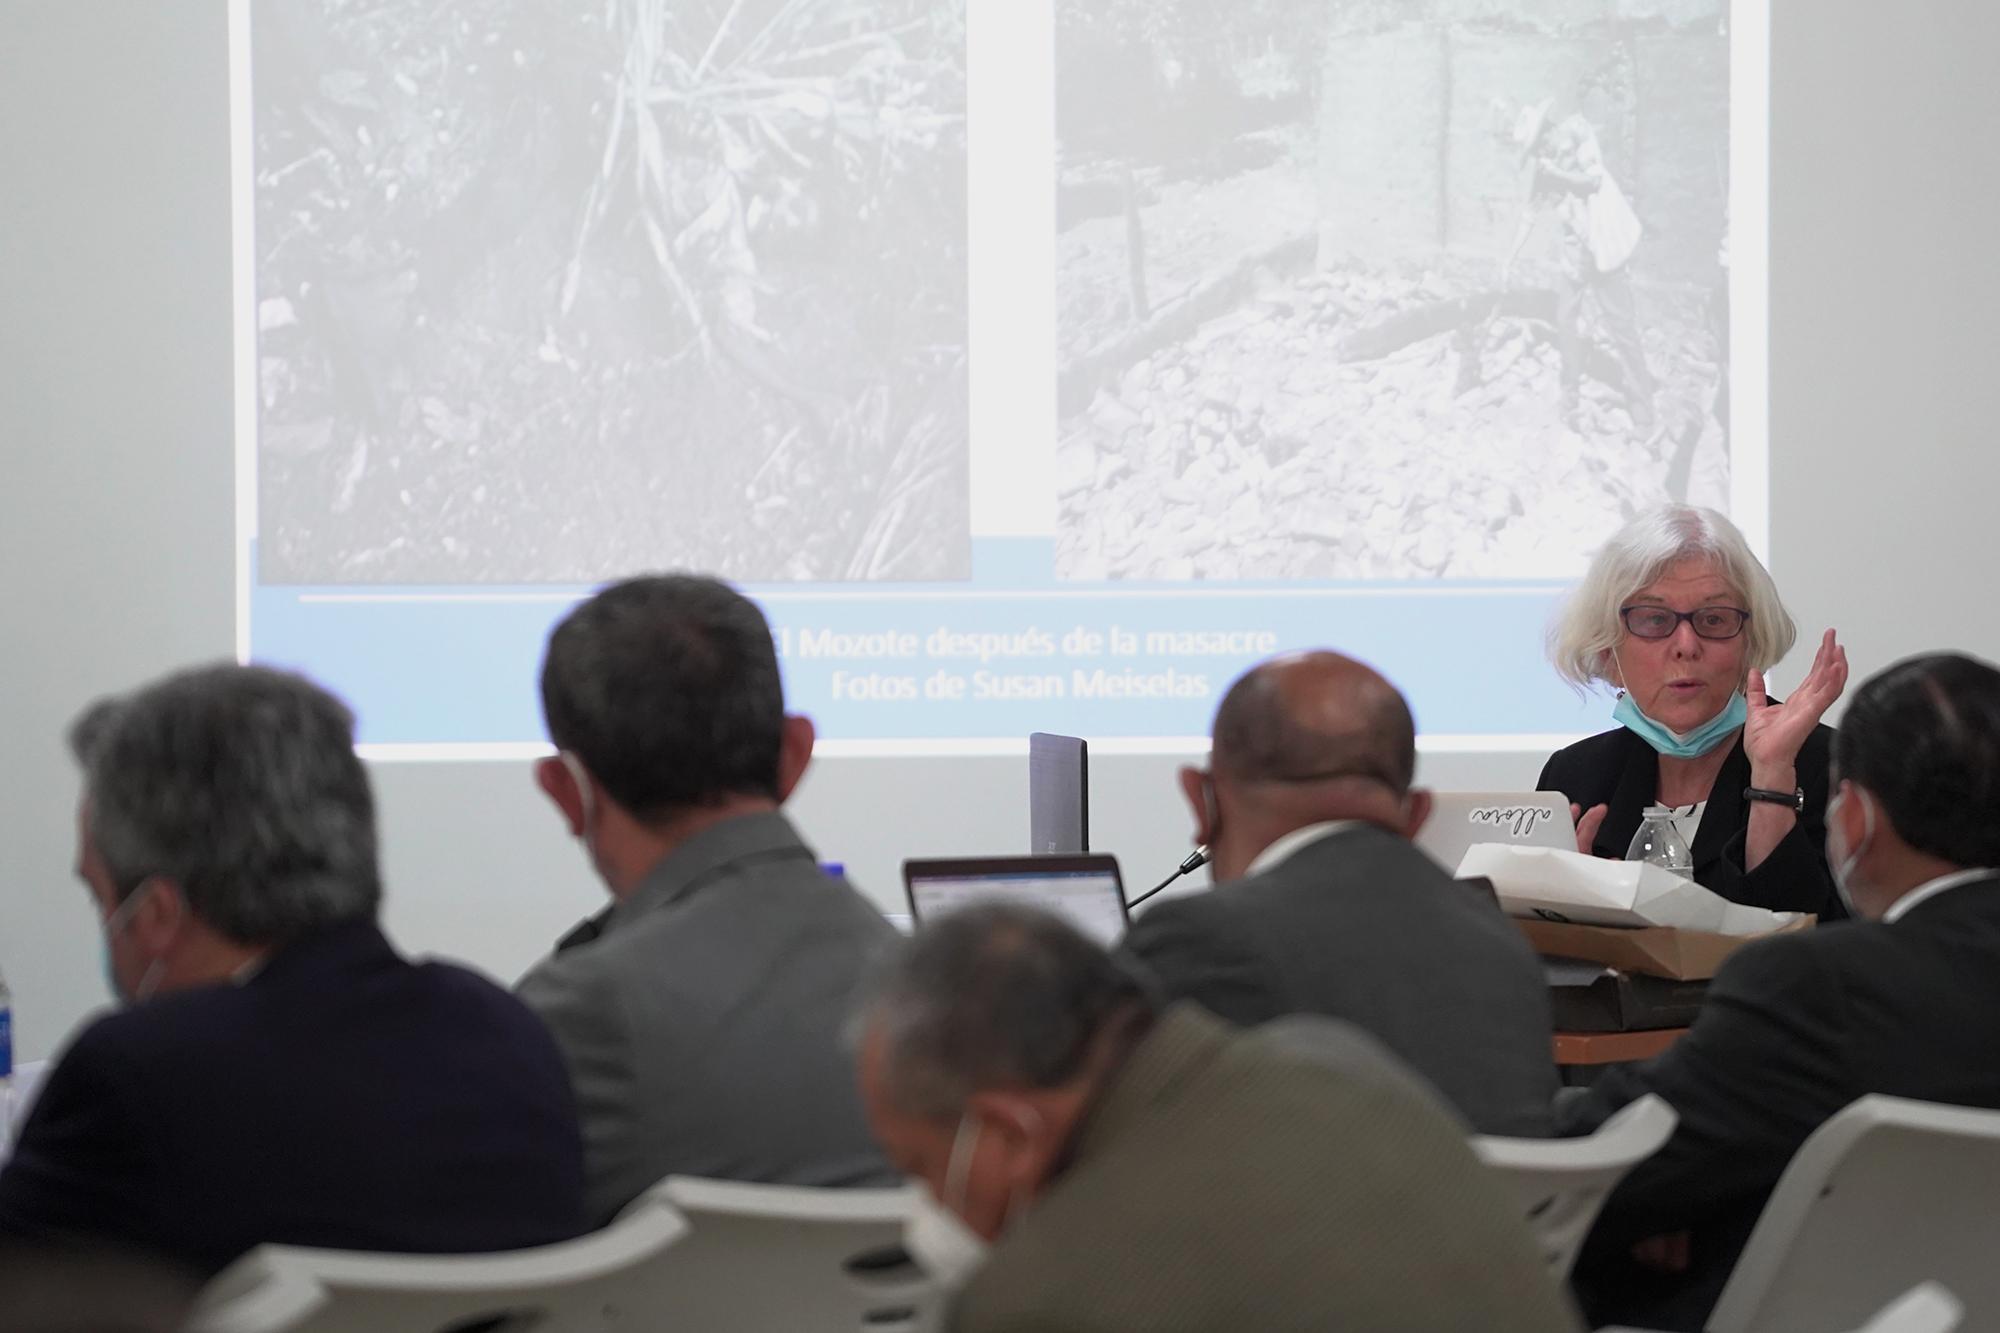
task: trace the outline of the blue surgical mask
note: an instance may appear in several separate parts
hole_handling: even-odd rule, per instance
[[[1639,736],[1660,754],[1689,760],[1709,753],[1745,723],[1747,716],[1747,700],[1741,692],[1737,692],[1714,718],[1687,733],[1676,733],[1643,712],[1628,694],[1620,693],[1613,715],[1614,720]]]

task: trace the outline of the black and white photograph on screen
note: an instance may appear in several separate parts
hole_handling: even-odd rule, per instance
[[[453,0],[249,0],[251,144],[253,162],[259,571],[264,583],[586,583],[645,568],[695,567],[741,581],[953,580],[969,577],[966,224],[965,0]]]
[[[1668,498],[1729,509],[1728,256],[1730,42],[1728,0],[1057,0],[1058,574],[1070,580],[1556,578],[1575,576],[1604,538],[1637,511]]]

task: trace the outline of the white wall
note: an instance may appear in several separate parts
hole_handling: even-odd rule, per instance
[[[7,570],[0,711],[0,963],[15,993],[17,1044],[24,1058],[45,1054],[103,996],[95,920],[69,873],[75,780],[59,732],[84,701],[162,670],[231,651],[229,257],[224,19],[220,2],[139,5],[108,0],[0,0],[0,563]],[[1989,364],[2000,293],[1990,222],[2000,211],[2000,166],[1984,141],[2000,108],[1985,56],[2000,42],[2000,10],[1968,0],[1775,0],[1772,147],[1771,545],[1774,569],[1804,627],[1839,626],[1860,674],[1917,650],[1950,645],[2000,659],[2000,601],[1987,592],[1989,503],[2000,490],[2000,378]],[[510,979],[599,898],[520,764],[380,767],[391,932],[409,949],[455,954]],[[813,772],[795,808],[810,837],[888,903],[903,855],[1025,848],[1025,761],[828,761]],[[1100,758],[1093,762],[1093,842],[1120,855],[1135,886],[1166,872],[1187,846],[1169,758]],[[1541,755],[1427,757],[1421,776],[1441,787],[1511,786],[1533,780]]]

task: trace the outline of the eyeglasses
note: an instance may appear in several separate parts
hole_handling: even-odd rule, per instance
[[[1725,606],[1700,607],[1690,612],[1679,612],[1660,606],[1638,605],[1621,607],[1620,616],[1627,631],[1636,638],[1659,640],[1671,637],[1683,621],[1689,623],[1698,637],[1708,640],[1730,640],[1740,635],[1750,617],[1749,611]]]

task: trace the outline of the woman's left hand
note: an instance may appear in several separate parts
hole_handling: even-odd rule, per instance
[[[1773,704],[1768,698],[1763,672],[1750,671],[1746,691],[1748,713],[1743,736],[1744,749],[1751,765],[1753,784],[1760,785],[1759,774],[1782,774],[1793,770],[1799,751],[1828,708],[1841,695],[1848,677],[1848,665],[1844,648],[1837,643],[1834,629],[1826,630],[1810,671],[1782,704]]]

